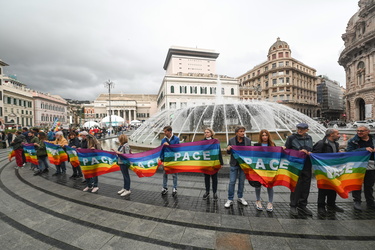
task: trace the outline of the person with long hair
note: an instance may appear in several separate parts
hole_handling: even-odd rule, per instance
[[[206,191],[204,195],[203,194],[203,199],[205,200],[209,197],[210,193],[210,179],[212,179],[212,183],[213,199],[214,200],[216,201],[218,198],[217,194],[218,178],[218,173],[216,173],[212,175],[206,174],[204,174],[205,182],[205,187]],[[202,140],[209,140],[214,139],[215,132],[210,128],[206,128],[204,131],[204,139]],[[219,156],[220,164],[223,165],[223,161],[222,157],[221,152],[219,152]]]
[[[47,140],[47,135],[43,132],[39,132],[38,134],[39,142],[33,144],[36,148],[36,150],[38,161],[38,169],[34,174],[34,175],[38,175],[42,173],[48,172],[48,168],[49,166],[47,160],[48,159],[47,155],[46,146],[44,142],[45,141]]]
[[[269,131],[265,129],[264,129],[259,132],[258,140],[259,141],[253,145],[256,146],[272,146],[272,147],[276,146],[273,140]],[[253,187],[255,188],[256,200],[256,209],[260,211],[264,210],[263,209],[260,196],[261,192],[261,183],[257,181],[253,181],[249,180],[249,184]],[[268,203],[266,209],[266,211],[271,212],[273,211],[273,188],[271,187],[272,188],[267,188],[268,196]]]
[[[80,148],[81,147],[82,148],[97,150],[102,150],[102,148],[99,141],[93,136],[91,135],[86,131],[82,131],[79,135],[80,135],[82,139]],[[95,193],[98,192],[99,189],[98,184],[98,176],[90,178],[86,178],[86,182],[87,186],[82,190],[85,192],[87,192],[91,190],[91,193]]]
[[[125,165],[123,161],[122,161],[120,157],[118,157],[118,163],[120,167],[123,176],[124,182],[123,188],[117,192],[120,196],[126,196],[130,194],[131,193],[130,188],[131,181],[130,179],[129,170],[129,166]],[[129,147],[128,141],[128,137],[124,134],[122,134],[118,136],[118,138],[120,145],[118,149],[117,150],[111,149],[117,154],[130,154],[131,152],[130,145]]]
[[[48,142],[63,147],[69,144],[68,143],[68,142],[63,135],[63,132],[61,131],[59,131],[55,133],[55,138],[57,138],[53,141],[46,141]],[[56,166],[56,172],[51,176],[56,176],[67,173],[66,172],[66,167],[65,162],[60,162],[62,163],[58,165],[54,165]]]

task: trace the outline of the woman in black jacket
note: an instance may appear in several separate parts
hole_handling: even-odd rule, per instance
[[[260,131],[259,135],[258,142],[253,145],[255,146],[276,146],[272,139],[270,134],[268,130],[264,129]],[[264,209],[262,205],[260,196],[261,190],[261,183],[257,181],[250,181],[249,179],[249,184],[254,187],[255,187],[256,199],[256,209],[260,211]],[[273,211],[273,188],[271,187],[272,188],[267,188],[268,196],[268,203],[266,209],[266,211],[271,212]]]

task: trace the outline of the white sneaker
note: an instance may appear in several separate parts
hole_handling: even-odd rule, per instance
[[[99,189],[98,187],[94,187],[92,190],[92,193],[96,193]]]
[[[124,189],[126,190],[119,196],[126,196],[130,194],[132,192],[129,190]]]
[[[119,195],[123,193],[123,192],[127,190],[123,188],[117,192]]]
[[[247,201],[243,198],[239,198],[238,201],[238,203],[240,203],[245,206],[249,205],[248,204]]]
[[[227,201],[224,206],[226,207],[224,208],[228,208],[233,205],[233,201],[231,200],[227,200]]]
[[[87,192],[88,190],[93,189],[89,187],[85,187],[83,190],[83,192]]]

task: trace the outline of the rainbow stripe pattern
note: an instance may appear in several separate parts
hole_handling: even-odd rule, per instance
[[[118,155],[124,163],[124,164],[129,166],[129,170],[130,169],[136,173],[138,177],[148,177],[153,176],[156,172],[158,168],[161,163],[160,158],[160,156],[163,146],[160,146],[156,148],[145,152],[144,152],[132,154],[120,154]]]
[[[280,147],[249,146],[232,146],[232,152],[236,160],[238,161],[240,166],[243,170],[248,180],[259,181],[264,187],[283,186],[288,187],[293,192],[296,186],[300,173],[303,168],[305,159],[308,156],[302,152],[290,149],[285,150]]]
[[[367,151],[352,151],[354,152],[334,153],[314,153],[310,154],[314,173],[317,180],[318,188],[335,190],[342,198],[348,198],[349,191],[357,190],[361,190],[364,177],[371,153]]]
[[[13,157],[14,159],[15,156],[16,155],[14,150],[13,149],[12,147],[11,150],[8,154],[8,160],[11,161]]]
[[[221,166],[219,158],[220,150],[220,144],[218,140],[214,139],[210,140],[205,140],[201,141],[170,145],[164,146],[162,153],[162,158],[164,169],[167,174],[183,172],[194,172],[203,173],[211,175],[216,173],[220,170]]]
[[[65,161],[68,161],[68,156],[64,150],[61,146],[46,142],[45,142],[48,158],[51,164],[58,165]]]
[[[29,162],[35,165],[38,165],[38,159],[36,154],[36,150],[35,149],[34,144],[23,144],[23,148],[26,161],[27,162]]]
[[[118,171],[121,169],[117,163],[117,157],[116,153],[107,151],[100,150],[84,149],[76,149],[80,163],[81,168],[85,178],[90,178],[105,174],[116,171]]]
[[[73,167],[77,167],[81,165],[80,164],[79,159],[77,154],[76,149],[68,146],[65,146],[66,151],[67,155],[68,153],[69,161]]]

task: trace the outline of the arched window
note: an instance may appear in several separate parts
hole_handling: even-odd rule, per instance
[[[231,95],[234,95],[234,88],[231,88]]]
[[[171,93],[174,93],[174,85],[173,87],[172,85],[170,89]]]
[[[361,85],[365,83],[365,63],[362,61],[360,61],[357,66],[357,84],[360,85]]]

